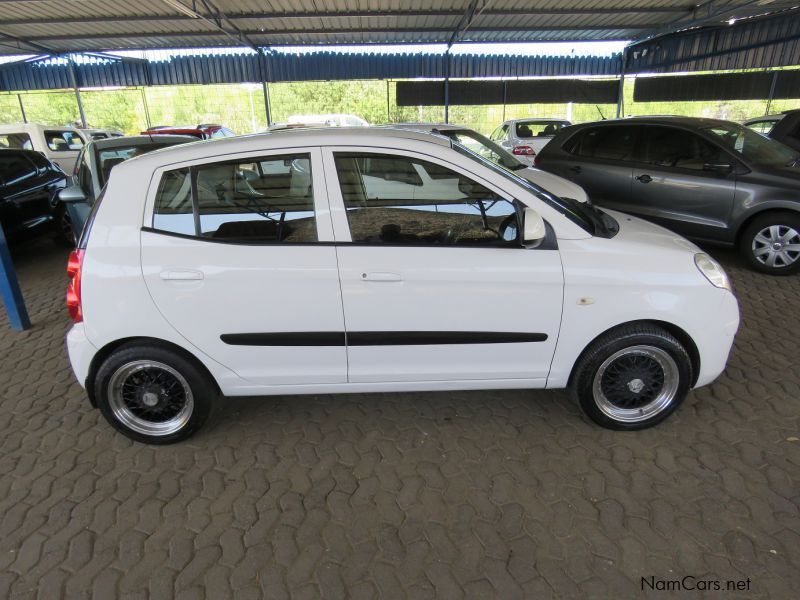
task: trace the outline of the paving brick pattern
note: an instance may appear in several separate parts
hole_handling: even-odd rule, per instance
[[[71,374],[62,342],[69,323],[63,307],[65,253],[45,240],[23,246],[15,255],[35,328],[14,334],[0,318],[0,598],[376,598],[504,598],[635,597],[641,595],[641,578],[674,579],[685,575],[725,581],[751,578],[750,591],[723,597],[795,597],[800,583],[800,309],[800,277],[772,278],[748,272],[731,252],[712,250],[731,272],[742,305],[743,323],[728,370],[714,385],[694,391],[679,412],[658,428],[638,433],[615,433],[592,426],[563,392],[510,391],[291,397],[229,400],[208,428],[187,443],[161,449],[133,443],[113,431],[89,405]]]

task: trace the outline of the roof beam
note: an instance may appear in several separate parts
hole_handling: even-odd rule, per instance
[[[689,9],[683,16],[679,18],[640,34],[639,39],[633,45],[658,37],[676,32],[680,30],[723,21],[731,17],[735,17],[737,12],[741,16],[748,16],[741,12],[754,4],[763,4],[763,0],[749,0],[732,5],[731,0],[709,0]],[[766,3],[764,11],[769,12],[773,7]]]
[[[33,51],[35,53],[44,53],[49,54],[53,53],[53,49],[33,42],[28,39],[24,39],[0,31],[0,44],[6,46],[19,50],[27,52]],[[22,46],[28,46],[26,48]]]
[[[214,36],[217,32],[206,31],[170,32],[162,32],[153,31],[147,32],[87,34],[50,35],[29,37],[28,40],[47,42],[52,41],[122,39],[160,38],[180,38],[207,37]],[[340,29],[310,30],[301,29],[281,30],[242,30],[244,35],[282,36],[322,36],[344,34],[365,33],[364,28],[344,28]],[[645,29],[651,29],[652,25],[647,24],[634,26],[623,23],[598,26],[541,26],[524,30],[521,32],[578,31],[639,31]],[[380,31],[388,33],[440,33],[452,35],[454,29],[443,27],[433,28],[386,28]],[[477,27],[469,29],[476,33],[520,32],[520,28],[510,27]],[[503,40],[505,44],[515,40]]]
[[[227,19],[224,14],[209,0],[199,0],[212,16],[207,16],[197,10],[197,1],[193,0],[190,6],[179,0],[162,0],[164,4],[178,10],[183,13],[178,19],[184,21],[188,18],[191,19],[195,18],[201,20],[232,40],[238,45],[246,45],[257,51],[257,47],[234,25],[230,23],[231,31],[222,25]],[[118,17],[110,20],[116,21],[121,19]],[[123,35],[117,35],[117,37],[126,37]],[[88,39],[92,39],[92,36],[87,36]],[[177,9],[175,5],[180,5]]]
[[[356,18],[448,17],[457,18],[463,16],[464,12],[448,10],[412,10],[404,11],[390,10],[381,12],[369,11],[358,11],[342,12],[330,11],[308,12],[262,12],[239,14],[227,14],[225,18],[228,23],[244,22],[254,20]],[[511,9],[507,10],[487,9],[480,12],[481,16],[569,16],[596,15],[600,13],[604,15],[669,14],[686,15],[690,10],[686,5],[665,7],[646,7],[612,8],[601,11],[592,9],[576,8]],[[137,15],[92,16],[88,15],[60,18],[42,18],[4,19],[0,20],[0,26],[49,25],[114,22],[123,20],[127,23],[140,22],[172,22],[185,20],[186,16],[169,14],[163,15]]]

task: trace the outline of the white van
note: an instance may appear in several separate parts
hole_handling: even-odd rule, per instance
[[[88,138],[78,130],[72,127],[48,126],[35,123],[21,123],[17,124],[0,125],[0,148],[17,148],[37,151],[56,164],[67,174],[72,174],[79,154]]]
[[[66,337],[72,368],[92,401],[115,428],[135,440],[165,444],[187,438],[203,424],[217,396],[526,388],[571,388],[588,417],[604,427],[633,430],[655,425],[674,411],[692,387],[710,384],[724,369],[739,321],[738,305],[722,267],[690,242],[646,221],[548,193],[449,138],[415,131],[334,128],[289,131],[192,143],[155,151],[116,165],[69,262],[67,304],[74,324]]]

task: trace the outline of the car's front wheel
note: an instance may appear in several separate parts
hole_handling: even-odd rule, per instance
[[[128,437],[139,442],[155,444],[167,444],[184,440],[196,432],[208,418],[216,394],[216,387],[207,374],[192,361],[180,354],[161,346],[148,344],[125,345],[108,356],[98,370],[94,382],[97,402],[102,414],[111,425]]]
[[[586,350],[576,366],[572,381],[573,391],[586,415],[601,426],[618,430],[636,430],[650,427],[664,420],[683,402],[691,386],[692,376],[692,363],[687,351],[677,339],[660,327],[644,323],[625,326],[609,332],[597,340]]]
[[[755,270],[772,275],[787,275],[797,272],[800,268],[800,214],[786,211],[776,211],[767,213],[754,219],[743,231],[740,241],[740,250],[747,261]]]

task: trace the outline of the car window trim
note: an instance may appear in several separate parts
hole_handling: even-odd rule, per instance
[[[749,170],[749,166],[745,164],[743,160],[732,153],[722,144],[715,140],[713,136],[705,132],[677,124],[651,123],[642,124],[644,127],[658,127],[676,129],[703,139],[713,146],[717,148],[730,158],[733,169],[731,172],[736,173],[740,172],[739,166],[744,165]],[[662,169],[676,170],[682,173],[705,173],[711,176],[711,172],[702,170],[679,168],[681,167],[656,167]],[[640,132],[638,138],[641,145],[637,152],[640,156],[644,156],[644,150],[645,134]],[[655,167],[652,163],[644,162],[639,163],[641,164]]]

